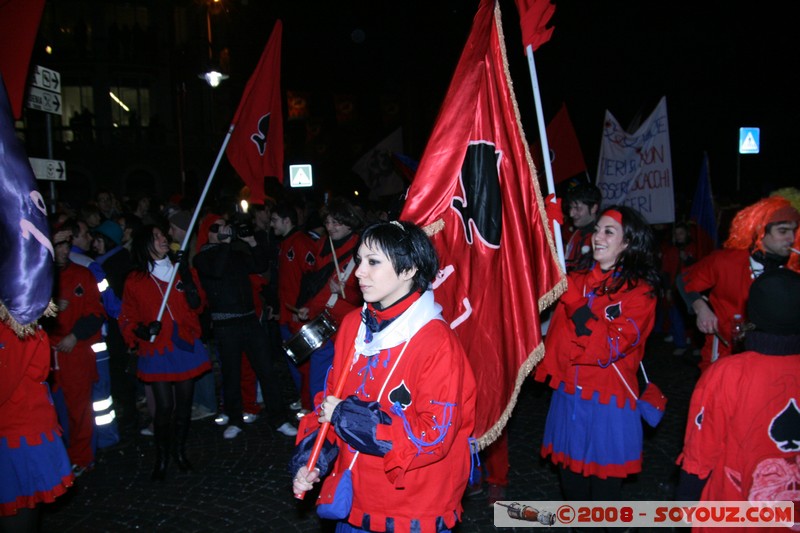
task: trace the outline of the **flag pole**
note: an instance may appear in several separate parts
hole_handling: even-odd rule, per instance
[[[537,74],[534,61],[532,44],[526,45],[526,54],[528,61],[540,137],[542,146],[543,158],[546,179],[548,190],[548,194],[552,196],[551,203],[556,203],[555,191],[555,187],[552,175],[552,171],[549,146],[547,139],[546,130],[543,114]],[[554,238],[559,262],[564,270],[566,271],[563,245],[560,224],[556,221],[552,219]]]
[[[191,238],[193,229],[218,167],[229,141],[236,124],[232,123],[229,128],[213,165],[194,211],[185,235],[181,245],[180,251],[185,251]],[[178,269],[177,264],[171,273],[170,277],[156,320],[161,321],[166,307],[168,296],[173,286]],[[150,342],[154,342],[156,335],[150,337]]]

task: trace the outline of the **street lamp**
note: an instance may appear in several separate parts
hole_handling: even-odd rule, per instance
[[[206,81],[210,87],[214,88],[218,86],[224,80],[228,79],[229,76],[218,71],[213,69],[205,73],[198,75],[199,78]]]

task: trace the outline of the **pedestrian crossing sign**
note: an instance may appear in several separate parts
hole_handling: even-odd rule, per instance
[[[308,164],[289,165],[290,183],[290,187],[311,187],[313,184],[312,169],[312,165]]]
[[[739,154],[758,154],[760,147],[760,128],[754,127],[741,127],[739,137]]]

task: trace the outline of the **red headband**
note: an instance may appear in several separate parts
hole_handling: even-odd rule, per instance
[[[604,212],[603,211],[603,216],[607,216],[611,218],[621,225],[622,226],[623,225],[622,218],[622,214],[618,211],[615,209],[609,209]]]

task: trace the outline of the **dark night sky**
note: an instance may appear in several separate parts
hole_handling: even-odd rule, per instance
[[[798,184],[793,156],[799,139],[800,113],[796,96],[800,72],[793,66],[800,47],[787,3],[768,1],[757,5],[715,1],[615,0],[555,0],[554,37],[535,53],[546,121],[555,113],[562,101],[566,103],[580,141],[591,177],[595,175],[604,113],[606,108],[625,126],[639,113],[649,114],[662,95],[667,97],[676,194],[692,196],[704,149],[709,153],[714,194],[724,200],[736,187],[738,129],[741,125],[761,127],[761,154],[740,156],[742,186],[748,194],[763,194],[772,187]],[[356,92],[364,99],[390,89],[401,93],[414,110],[403,117],[407,153],[419,158],[468,34],[479,1],[471,0],[302,2],[291,0],[268,2],[261,8],[252,0],[250,9],[263,10],[263,18],[252,15],[239,35],[240,44],[260,52],[276,16],[284,20],[282,81],[285,88],[326,92]],[[522,50],[516,6],[512,0],[500,0],[512,78],[528,139],[538,138],[527,65]],[[360,29],[363,40],[352,37]]]

